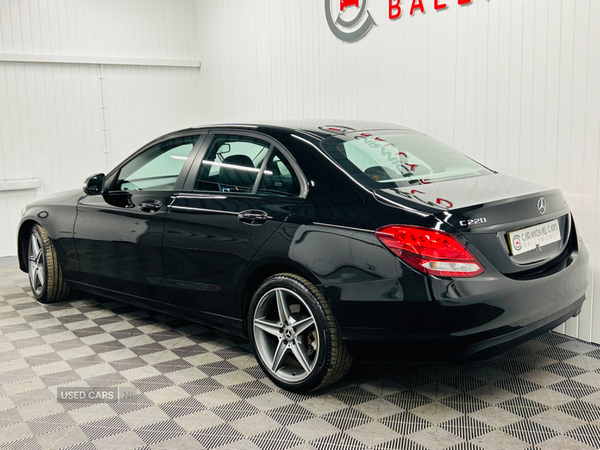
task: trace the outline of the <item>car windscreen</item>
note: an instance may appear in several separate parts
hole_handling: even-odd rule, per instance
[[[396,130],[383,132],[363,132],[331,137],[322,142],[323,149],[352,177],[365,186],[374,189],[401,187],[416,184],[425,184],[491,174],[493,172],[450,147],[428,136],[409,130]]]

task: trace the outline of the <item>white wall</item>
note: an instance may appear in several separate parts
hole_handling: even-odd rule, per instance
[[[106,118],[102,119],[99,65],[0,62],[0,179],[41,177],[41,189],[0,193],[0,256],[15,254],[15,234],[20,210],[27,202],[62,189],[79,187],[86,175],[111,167],[159,133],[200,123],[278,118],[355,118],[388,121],[424,131],[500,171],[562,189],[567,194],[581,233],[591,253],[590,287],[583,313],[564,328],[570,334],[600,343],[600,299],[594,302],[594,291],[600,292],[600,183],[600,82],[600,0],[473,0],[471,5],[459,7],[456,0],[447,0],[448,10],[434,12],[432,0],[424,0],[426,14],[409,15],[410,0],[402,0],[403,14],[397,21],[388,20],[387,0],[369,0],[368,7],[379,24],[362,40],[353,44],[341,43],[330,31],[325,20],[323,0],[290,1],[272,0],[0,0],[0,54],[138,58],[202,60],[202,68],[104,65]]]
[[[0,61],[0,179],[41,178],[41,187],[33,190],[0,192],[0,256],[16,254],[16,227],[24,204],[53,192],[80,187],[85,177],[93,173],[107,171],[139,147],[162,133],[200,123],[200,69],[191,67],[140,65],[103,65],[103,81],[100,64],[73,64]],[[165,61],[200,61],[196,0],[0,0],[0,59],[18,59],[24,56],[40,55],[53,62],[67,57],[94,58],[117,58],[139,64],[141,58],[153,65]]]
[[[497,170],[551,186],[558,186],[566,193],[584,240],[591,253],[589,297],[579,318],[570,321],[565,328],[567,333],[600,343],[600,256],[600,186],[598,182],[600,170],[600,0],[474,0],[470,6],[457,6],[457,0],[447,0],[448,10],[434,11],[433,0],[423,0],[427,13],[409,16],[410,1],[402,0],[404,10],[400,20],[388,20],[387,0],[369,0],[368,6],[378,25],[362,40],[352,44],[340,42],[328,29],[322,1],[295,1],[265,0],[246,2],[235,0],[200,0],[198,4],[202,70],[203,108],[208,122],[281,118],[353,118],[381,120],[405,125],[432,135]]]

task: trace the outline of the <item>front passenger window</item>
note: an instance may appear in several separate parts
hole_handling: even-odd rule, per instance
[[[123,190],[127,191],[138,190],[149,190],[168,191],[173,189],[176,181],[195,143],[199,136],[188,136],[163,142],[145,151],[123,166],[119,173],[118,178],[113,190]]]

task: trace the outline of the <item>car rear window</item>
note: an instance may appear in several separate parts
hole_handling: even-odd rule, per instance
[[[396,130],[391,132],[364,132],[332,137],[323,141],[323,148],[342,168],[363,185],[375,189],[399,187],[416,184],[424,184],[491,174],[490,170],[450,147],[432,138],[417,132]]]

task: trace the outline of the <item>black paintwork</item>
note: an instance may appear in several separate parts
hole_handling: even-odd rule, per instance
[[[26,243],[30,226],[40,222],[53,241],[66,277],[75,287],[196,320],[244,335],[248,304],[254,290],[270,274],[289,271],[300,274],[317,285],[331,305],[347,345],[359,359],[481,359],[546,330],[579,313],[587,285],[587,251],[578,238],[569,209],[560,191],[499,174],[392,189],[369,190],[350,177],[323,151],[323,140],[341,140],[356,131],[403,130],[395,125],[368,122],[328,120],[267,125],[222,125],[188,129],[166,135],[148,144],[107,175],[105,194],[87,196],[80,190],[55,195],[28,205],[19,230],[19,252],[21,268],[26,271]],[[291,155],[305,187],[300,198],[276,197],[219,192],[191,192],[191,187],[212,133],[246,134],[265,139]],[[409,224],[435,228],[455,235],[483,264],[486,272],[472,279],[454,279],[425,276],[406,266],[375,237],[374,230],[388,224]],[[141,152],[166,139],[190,135],[201,136],[171,192],[117,192],[109,190],[120,167]],[[526,254],[511,257],[505,233],[554,219],[559,221],[563,240]],[[250,210],[265,211],[269,218],[263,225],[250,225],[239,220],[239,213]],[[156,212],[140,211],[137,205],[161,202]],[[548,209],[541,217],[536,202],[543,195]],[[486,217],[486,223],[466,226],[464,220]]]

